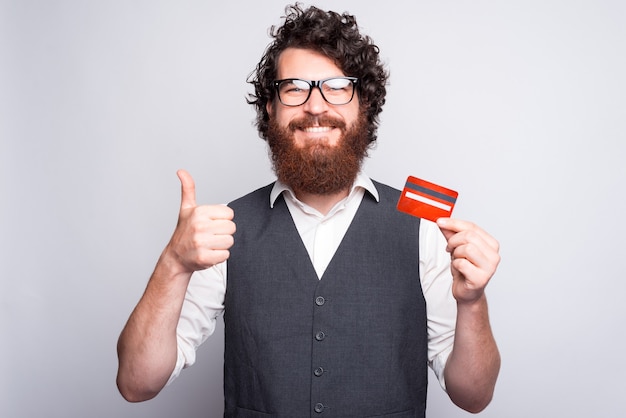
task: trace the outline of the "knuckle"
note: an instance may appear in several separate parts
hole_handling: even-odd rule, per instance
[[[469,229],[471,230],[466,231],[466,239],[470,242],[472,242],[478,239],[479,239],[479,234],[473,229]]]
[[[201,248],[203,245],[203,240],[199,234],[193,234],[190,240],[193,247],[194,248]]]

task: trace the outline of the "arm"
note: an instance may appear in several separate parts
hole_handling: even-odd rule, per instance
[[[120,336],[118,343],[118,354],[119,364],[117,378],[117,385],[123,397],[129,401],[136,402],[150,399],[157,395],[167,382],[176,364],[177,354],[176,329],[190,277],[194,271],[202,270],[226,260],[229,255],[228,248],[232,247],[235,225],[232,221],[233,213],[231,209],[224,205],[206,206],[197,206],[195,199],[195,185],[191,176],[183,170],[177,172],[181,182],[182,196],[178,224],[170,241],[161,255],[144,293],[129,319]]]
[[[468,222],[453,219],[443,218],[437,222],[448,242],[447,248],[452,258],[451,268],[453,279],[452,292],[457,302],[457,319],[454,345],[445,367],[445,377],[447,392],[453,402],[460,407],[470,412],[480,412],[489,404],[492,398],[500,366],[500,356],[490,327],[486,297],[484,291],[487,284],[493,275],[500,260],[498,242],[477,226]]]

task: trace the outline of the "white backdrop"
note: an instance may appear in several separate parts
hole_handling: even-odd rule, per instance
[[[144,287],[159,254],[175,225],[180,195],[176,169],[186,167],[196,178],[199,203],[224,203],[272,180],[265,149],[252,124],[254,114],[244,99],[251,90],[245,81],[269,41],[266,30],[282,16],[286,0],[212,2],[195,0],[159,1],[0,0],[0,417],[218,417],[222,412],[222,328],[200,349],[198,362],[152,401],[130,405],[118,395],[115,385],[117,336]],[[318,6],[355,13],[364,31],[374,37],[392,73],[378,144],[367,164],[367,172],[376,179],[401,188],[407,175],[419,176],[460,191],[455,216],[476,221],[501,241],[503,262],[488,289],[493,327],[504,359],[494,401],[481,417],[622,417],[626,343],[622,336],[626,315],[623,265],[626,110],[626,3],[620,0],[396,1],[319,1]],[[429,395],[428,417],[464,417],[432,380]]]

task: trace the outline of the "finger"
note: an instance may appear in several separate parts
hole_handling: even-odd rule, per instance
[[[225,219],[216,219],[212,221],[210,227],[210,232],[214,235],[223,235],[232,236],[236,231],[236,227],[235,223],[229,220]]]
[[[181,210],[196,207],[195,183],[191,175],[186,171],[181,169],[177,171],[177,175],[180,180],[181,184]]]
[[[459,226],[455,224],[453,218],[438,218],[436,221],[437,224],[444,236],[447,241],[459,231]]]
[[[208,254],[204,260],[203,264],[207,266],[212,266],[220,263],[225,261],[229,258],[230,254],[230,250],[224,249],[226,250],[213,250]]]
[[[478,245],[474,243],[468,243],[455,248],[452,254],[453,260],[466,260],[474,266],[485,271],[494,271],[500,261],[500,257],[498,253],[485,246]]]
[[[458,219],[454,218],[450,218],[442,217],[443,218],[438,218],[436,222],[440,229],[443,229],[454,232],[459,232],[465,230],[472,229],[475,225],[471,222]]]
[[[452,251],[461,246],[468,244],[472,244],[487,250],[494,250],[490,244],[485,239],[483,235],[476,230],[467,230],[465,231],[457,232],[448,239],[447,246],[448,251]]]
[[[194,212],[193,216],[199,220],[207,222],[211,221],[215,221],[222,220],[231,222],[234,218],[234,212],[231,208],[226,205],[219,204],[217,205],[208,205],[196,206]]]
[[[497,265],[477,265],[465,258],[457,258],[452,261],[453,277],[464,282],[466,286],[476,287],[477,288],[486,286],[495,273]]]
[[[215,205],[211,207],[212,211],[211,216],[212,219],[217,219],[232,220],[234,217],[234,211],[229,206],[225,205]]]
[[[462,232],[467,232],[469,236],[477,235],[481,239],[490,247],[495,251],[499,251],[499,242],[484,230],[472,222],[451,218],[438,218],[437,223],[445,238],[450,243],[451,238]],[[450,246],[455,247],[461,243],[460,242]]]
[[[234,239],[232,235],[224,234],[222,235],[216,235],[212,238],[210,243],[208,243],[207,248],[214,251],[224,250],[228,250],[232,247],[234,243]]]
[[[445,225],[444,223],[440,224],[438,219],[437,222],[437,223],[440,229],[446,240],[447,241],[449,241],[451,237],[455,235],[457,232],[453,230],[449,229],[447,229],[441,225]]]

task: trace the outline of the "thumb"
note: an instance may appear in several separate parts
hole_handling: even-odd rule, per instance
[[[181,184],[181,210],[196,207],[195,183],[191,175],[186,171],[181,169],[177,171],[177,175],[180,180]]]
[[[445,228],[440,228],[440,229],[444,236],[447,242],[454,234],[455,236],[456,232],[451,230],[443,229]]]
[[[436,222],[440,229],[446,240],[447,241],[454,235],[458,232],[452,229],[448,229],[447,226],[449,225],[448,218],[438,218]]]

